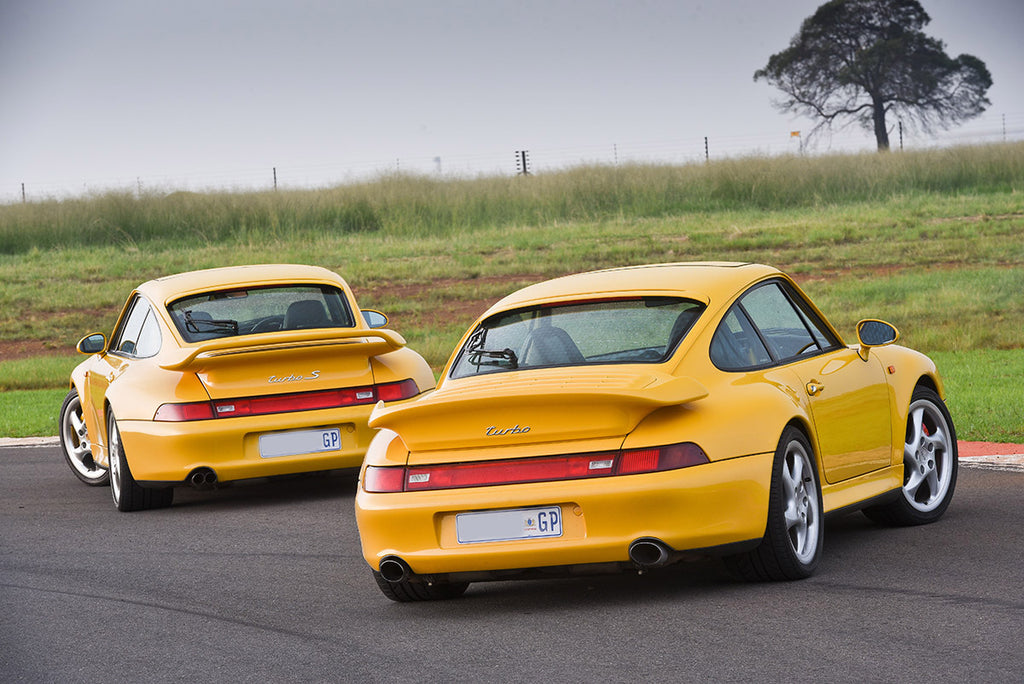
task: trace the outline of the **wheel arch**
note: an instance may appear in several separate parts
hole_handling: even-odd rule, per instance
[[[801,414],[795,415],[781,428],[776,442],[781,442],[782,437],[786,430],[791,427],[801,432],[810,445],[813,452],[812,455],[816,470],[815,474],[819,483],[819,488],[824,486],[823,475],[823,464],[820,459],[821,450],[819,447],[817,436],[813,426],[807,416]]]

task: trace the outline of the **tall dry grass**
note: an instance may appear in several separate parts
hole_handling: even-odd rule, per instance
[[[21,254],[30,250],[106,244],[137,245],[154,241],[169,244],[252,244],[330,234],[380,233],[398,237],[445,236],[486,228],[628,218],[635,219],[727,210],[775,209],[842,204],[935,194],[1020,192],[1024,187],[1024,142],[915,152],[814,157],[755,157],[681,166],[589,166],[527,177],[482,177],[468,180],[397,174],[367,182],[319,190],[268,191],[245,193],[154,193],[112,192],[95,196],[0,206],[0,254]]]

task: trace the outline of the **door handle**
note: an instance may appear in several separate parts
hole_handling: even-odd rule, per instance
[[[816,396],[824,390],[824,385],[819,384],[815,381],[811,381],[806,384],[806,389],[807,393],[811,396]]]

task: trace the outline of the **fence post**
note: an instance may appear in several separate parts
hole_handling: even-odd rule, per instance
[[[522,175],[526,176],[530,175],[529,164],[528,151],[524,150],[520,150],[515,152],[516,160],[517,175]]]
[[[704,138],[705,155],[705,159],[706,163],[709,162],[709,151],[708,138],[706,135]]]
[[[276,167],[272,167],[273,175],[273,188],[275,192],[276,192],[278,188],[277,185],[277,180]]]
[[[21,184],[21,191],[23,204],[26,203],[26,196],[25,185],[23,181]]]

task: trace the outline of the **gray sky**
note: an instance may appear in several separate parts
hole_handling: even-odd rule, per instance
[[[529,149],[535,171],[587,161],[663,160],[681,162],[704,158],[703,139],[708,136],[712,156],[795,151],[799,141],[788,134],[812,126],[770,106],[778,92],[751,75],[782,49],[821,2],[814,0],[426,0],[335,0],[0,0],[0,202],[20,201],[22,182],[30,198],[86,193],[110,188],[187,189],[268,187],[275,167],[282,187],[324,186],[395,170],[450,174],[513,173],[515,150]],[[1017,0],[921,0],[933,20],[925,32],[946,42],[949,54],[973,53],[992,71],[991,106],[983,118],[948,134],[972,141],[997,134],[1005,118],[1010,138],[1024,139],[1024,2]],[[854,128],[820,140],[817,150],[871,150],[872,135]],[[918,136],[915,146],[936,144]]]

